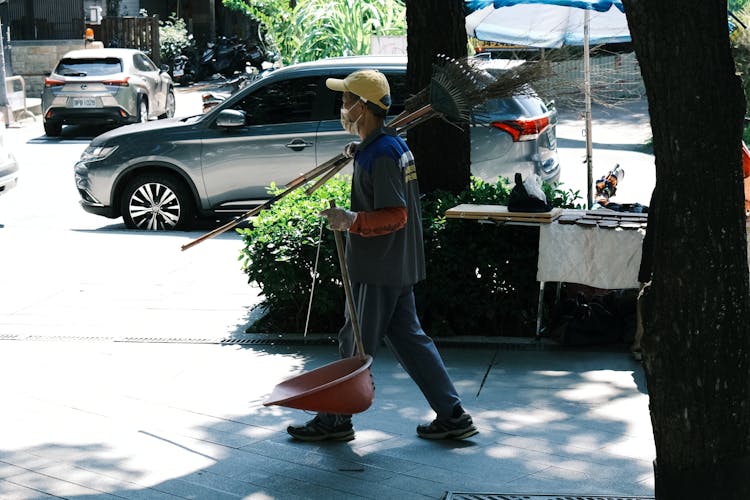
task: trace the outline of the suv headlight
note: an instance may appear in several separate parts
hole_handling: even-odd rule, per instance
[[[80,161],[96,161],[104,159],[111,155],[117,148],[119,146],[111,146],[107,147],[97,146],[88,146],[84,151],[81,156]]]

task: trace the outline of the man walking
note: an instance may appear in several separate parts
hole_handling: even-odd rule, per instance
[[[416,427],[418,436],[428,439],[465,439],[478,433],[470,415],[464,411],[459,397],[433,341],[422,329],[416,312],[413,285],[425,278],[425,267],[418,183],[414,159],[404,140],[393,131],[384,127],[384,121],[391,103],[389,85],[385,76],[377,70],[359,70],[342,79],[328,79],[326,83],[331,90],[342,92],[341,122],[345,130],[360,137],[361,141],[356,147],[347,147],[347,152],[355,157],[351,193],[351,210],[337,207],[324,210],[320,215],[327,216],[330,229],[349,232],[346,254],[355,306],[366,353],[374,356],[384,338],[400,363],[415,382],[436,414],[433,422]],[[320,413],[304,425],[288,427],[288,434],[302,441],[350,440],[355,437],[350,415]],[[339,333],[339,349],[342,357],[352,357],[355,348],[353,331],[349,311],[345,309],[345,323]]]

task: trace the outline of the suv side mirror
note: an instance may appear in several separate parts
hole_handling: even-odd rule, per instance
[[[159,67],[161,72],[168,72],[170,68],[169,67],[169,66],[165,64],[161,64]]]
[[[216,121],[216,125],[220,127],[226,127],[230,128],[245,126],[245,113],[242,111],[230,109],[220,111]]]

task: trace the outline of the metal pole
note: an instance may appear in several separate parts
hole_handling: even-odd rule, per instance
[[[354,301],[345,255],[345,248],[343,240],[342,231],[333,230],[341,270],[342,278],[349,314],[353,329],[355,343],[360,359],[364,362],[366,358],[363,342],[359,325],[358,315]],[[332,208],[336,207],[335,200],[329,200],[329,206]]]
[[[591,135],[592,129],[591,104],[590,64],[589,36],[590,24],[590,10],[586,9],[584,15],[584,83],[585,105],[585,125],[586,147],[587,181],[587,196],[588,208],[591,209],[593,205],[593,176],[592,153],[592,139]]]

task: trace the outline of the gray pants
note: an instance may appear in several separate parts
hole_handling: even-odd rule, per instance
[[[460,399],[433,341],[422,329],[417,315],[413,290],[413,286],[401,287],[380,286],[358,283],[352,283],[352,290],[365,352],[374,357],[384,339],[401,365],[418,386],[439,419],[446,419],[451,417],[455,407],[460,404]],[[339,333],[339,349],[342,357],[352,357],[357,350],[350,315],[347,307],[345,311],[345,323]]]

